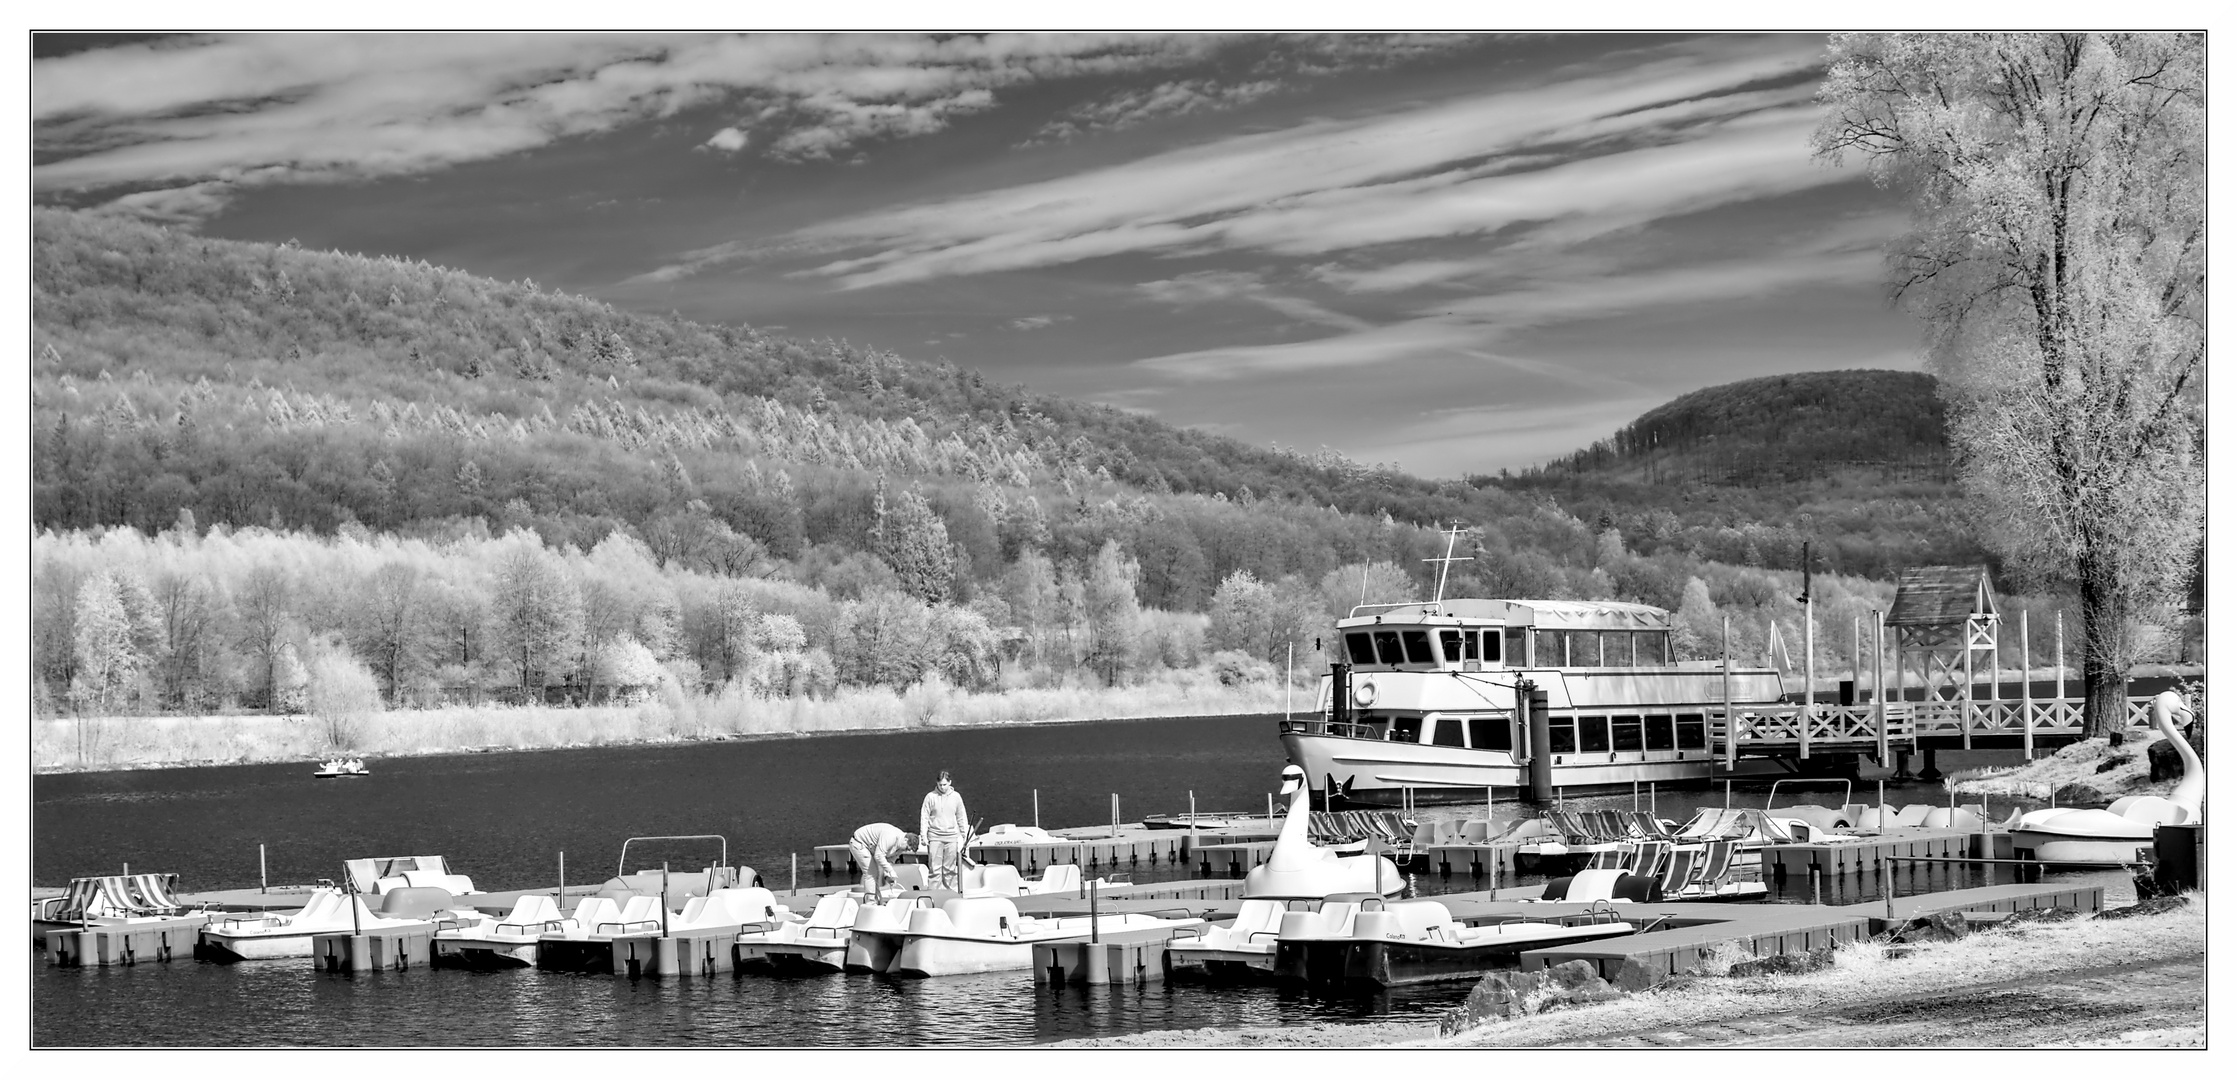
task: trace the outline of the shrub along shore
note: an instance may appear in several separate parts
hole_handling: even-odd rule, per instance
[[[468,706],[376,712],[348,719],[310,715],[129,716],[41,718],[32,723],[31,760],[35,772],[94,771],[315,760],[341,753],[372,757],[642,744],[764,736],[1060,722],[1115,718],[1266,713],[1283,707],[1279,683],[1224,686],[1212,679],[1179,676],[1114,688],[1021,688],[989,693],[963,693],[930,678],[899,694],[883,688],[845,688],[828,698],[760,698],[739,692],[706,697],[670,693],[638,704],[588,707]]]

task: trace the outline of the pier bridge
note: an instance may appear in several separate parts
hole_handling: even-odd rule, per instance
[[[2081,697],[2039,698],[2025,696],[2018,699],[1889,701],[1858,704],[1813,703],[1709,712],[1708,723],[1712,754],[1730,768],[1742,757],[1791,759],[1799,763],[1816,757],[1861,755],[1888,762],[1891,755],[1934,750],[2016,749],[2031,757],[2039,746],[2051,750],[2086,737]],[[2129,726],[2148,725],[2149,694],[2127,698]]]

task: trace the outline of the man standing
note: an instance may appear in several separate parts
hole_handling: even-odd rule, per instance
[[[953,789],[949,773],[941,770],[935,789],[926,795],[920,813],[920,833],[928,849],[933,883],[938,887],[959,890],[962,848],[967,835],[967,812],[961,795]]]
[[[873,903],[883,901],[882,890],[884,884],[897,881],[893,860],[897,854],[914,847],[915,837],[888,823],[880,822],[866,825],[857,830],[849,842],[850,854],[862,873],[862,890]]]

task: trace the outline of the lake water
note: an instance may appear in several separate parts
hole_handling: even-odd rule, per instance
[[[374,760],[365,780],[315,781],[304,763],[34,776],[32,882],[59,887],[72,877],[121,872],[178,872],[184,891],[257,886],[260,843],[273,885],[340,877],[345,858],[439,853],[486,890],[553,884],[564,851],[570,886],[594,887],[611,874],[627,837],[708,833],[727,837],[729,864],[749,864],[782,889],[797,853],[802,886],[839,883],[822,875],[812,848],[843,841],[861,823],[883,819],[914,830],[918,805],[940,768],[951,769],[974,821],[1034,823],[1052,828],[1108,822],[1114,792],[1125,819],[1187,810],[1262,811],[1284,763],[1271,716],[1147,720]],[[1356,994],[1174,983],[1135,988],[1035,988],[1029,972],[911,980],[871,976],[642,980],[533,971],[318,973],[307,960],[59,969],[34,956],[31,995],[34,1046],[287,1046],[773,1046],[1014,1045],[1142,1030],[1431,1017],[1465,997],[1468,983]],[[705,865],[719,848],[711,842],[631,849],[631,864]],[[1660,816],[1683,819],[1695,806],[1723,804],[1723,790],[1656,791]],[[1976,883],[1962,873],[1922,870],[1897,882],[1903,893]],[[1829,880],[1827,903],[1874,899],[1874,882]],[[1482,889],[1483,882],[1416,874],[1421,895]],[[1780,788],[1779,802],[1840,803],[1839,788]],[[1889,789],[1890,803],[1943,801],[1938,784]],[[2107,884],[2109,901],[2132,897],[2123,875],[2074,876]],[[1186,868],[1139,867],[1138,882],[1192,876]],[[1806,902],[1808,883],[1787,881],[1778,898]],[[1574,806],[1631,806],[1626,795],[1575,801]],[[1734,805],[1762,806],[1763,790],[1738,789]],[[1427,809],[1424,814],[1481,815],[1480,806]],[[1502,802],[1499,816],[1523,816],[1530,808]]]

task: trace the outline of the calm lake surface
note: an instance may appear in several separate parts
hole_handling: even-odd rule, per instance
[[[1284,763],[1273,716],[1123,721],[375,760],[365,780],[319,781],[306,763],[34,776],[32,882],[42,886],[123,869],[179,873],[184,891],[257,886],[260,843],[273,885],[339,877],[346,858],[438,853],[486,890],[554,884],[564,851],[569,885],[593,887],[614,873],[624,840],[635,835],[718,834],[728,839],[728,863],[750,865],[781,890],[797,853],[802,887],[839,883],[823,875],[812,848],[843,841],[861,823],[883,820],[914,830],[918,805],[940,768],[950,769],[974,821],[1034,823],[1052,828],[1108,822],[1114,792],[1125,820],[1198,809],[1262,812]],[[1136,988],[1035,988],[1029,972],[908,980],[869,975],[645,980],[518,970],[480,974],[449,969],[325,975],[304,959],[222,965],[189,961],[110,968],[54,969],[35,953],[31,983],[33,1046],[1002,1046],[1144,1030],[1432,1017],[1466,996],[1467,982],[1359,995],[1176,983]],[[720,849],[711,842],[631,848],[631,869],[660,862],[704,866]],[[1726,801],[1722,788],[1655,792],[1655,809],[1668,819]],[[1977,884],[1962,873],[1921,870],[1896,882],[1901,893]],[[1877,884],[1852,878],[1825,882],[1827,903],[1875,899]],[[1415,874],[1419,894],[1481,890],[1483,881]],[[1779,803],[1841,803],[1839,787],[1780,788]],[[1939,784],[1888,788],[1889,803],[1944,802]],[[2071,877],[2106,884],[2109,903],[2134,897],[2124,874],[2101,872]],[[1137,882],[1195,876],[1185,868],[1140,867]],[[1733,805],[1763,806],[1761,787],[1735,789]],[[1481,816],[1479,806],[1424,809],[1424,816]],[[1778,899],[1807,902],[1808,883],[1788,881]],[[1575,806],[1631,806],[1630,795],[1572,801]],[[1529,806],[1502,802],[1498,817],[1526,816]],[[1942,755],[1944,770],[1972,763]],[[1869,782],[1851,800],[1870,802]]]

